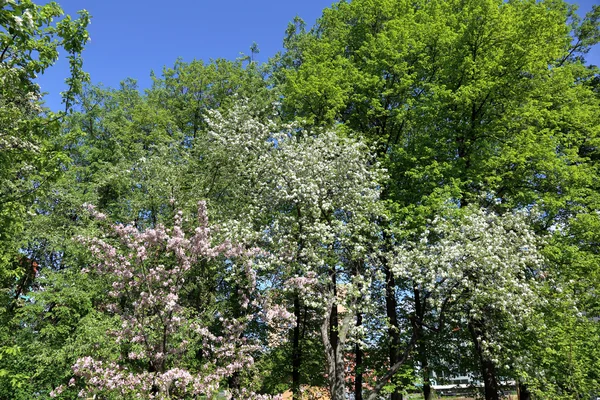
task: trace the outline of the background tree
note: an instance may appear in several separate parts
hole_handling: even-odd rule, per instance
[[[538,224],[541,233],[558,224],[567,224],[589,196],[583,194],[594,186],[588,178],[595,176],[589,159],[577,150],[581,144],[597,136],[598,101],[589,84],[595,72],[581,64],[585,50],[597,42],[597,7],[582,21],[573,20],[573,8],[562,2],[494,1],[458,2],[365,1],[339,2],[327,10],[311,32],[296,31],[290,50],[297,59],[285,73],[284,102],[295,118],[305,118],[316,125],[339,123],[361,133],[377,147],[379,156],[393,176],[382,193],[399,221],[410,222],[417,231],[424,229],[424,219],[436,212],[436,204],[448,197],[462,205],[473,203],[501,212],[539,204],[546,217]],[[399,317],[392,288],[403,282],[390,282],[388,320],[394,322]],[[398,326],[389,331],[392,338]],[[390,359],[395,357],[392,344]],[[481,375],[486,375],[482,364]]]
[[[82,82],[87,81],[87,75],[82,72],[81,53],[89,38],[86,29],[90,18],[86,11],[79,12],[79,18],[74,20],[67,16],[57,21],[64,13],[55,2],[40,6],[28,0],[16,1],[9,0],[0,2],[0,187],[0,280],[2,287],[0,303],[0,318],[2,322],[0,333],[0,351],[3,355],[0,367],[3,391],[0,396],[11,397],[10,392],[23,385],[29,376],[15,361],[21,358],[20,344],[13,332],[19,325],[14,319],[23,298],[37,279],[41,265],[27,249],[29,236],[35,213],[35,200],[60,174],[65,157],[55,140],[59,134],[61,116],[42,110],[41,91],[33,79],[55,63],[60,48],[67,52],[70,65],[70,75],[66,80],[69,86],[63,97],[66,111],[70,110],[73,97],[79,92]]]

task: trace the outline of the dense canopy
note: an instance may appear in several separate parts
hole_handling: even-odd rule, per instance
[[[600,6],[582,18],[564,0],[353,0],[334,3],[311,28],[297,17],[282,34],[285,49],[263,64],[255,62],[256,43],[246,58],[187,62],[179,58],[152,78],[152,86],[142,92],[130,77],[114,88],[91,85],[82,60],[90,16],[83,10],[76,19],[65,15],[55,2],[39,5],[29,0],[0,0],[0,399],[92,398],[105,399],[267,399],[289,394],[294,399],[435,399],[449,386],[467,382],[467,392],[493,400],[513,391],[522,399],[579,399],[600,396],[600,250],[600,69],[585,62],[587,52],[600,41]],[[44,108],[36,78],[56,62],[59,50],[68,54],[70,69],[60,113]]]

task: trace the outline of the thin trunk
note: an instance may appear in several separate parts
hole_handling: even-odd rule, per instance
[[[388,266],[384,264],[384,269],[386,281],[385,302],[386,300],[386,312],[389,324],[388,333],[390,339],[389,350],[390,367],[398,362],[400,358],[399,349],[400,351],[400,333],[397,314],[397,306],[395,292],[395,280]],[[402,400],[402,394],[397,386],[395,390],[391,395],[390,400]]]
[[[387,384],[392,378],[397,371],[404,365],[409,358],[410,354],[414,348],[416,341],[416,337],[413,331],[413,334],[409,342],[404,349],[403,353],[400,357],[398,362],[392,366],[390,368],[386,374],[381,377],[375,385],[368,397],[368,400],[376,400],[380,398],[380,393]]]
[[[428,370],[425,376],[424,375],[423,395],[425,400],[430,400],[431,398],[431,386],[429,374]]]
[[[476,354],[480,363],[481,373],[484,383],[484,394],[485,400],[499,400],[499,388],[494,363],[487,357],[484,354],[480,339],[483,337],[483,330],[481,321],[471,321],[467,324],[475,347]]]
[[[427,344],[426,340],[423,336],[423,329],[421,323],[412,324],[416,334],[418,359],[421,366],[421,372],[423,380],[423,396],[424,400],[431,400],[431,393],[430,372],[428,364]],[[415,309],[418,320],[422,322],[424,317],[425,309],[425,305],[422,303],[419,289],[415,287],[414,290]]]
[[[233,317],[237,319],[243,316],[243,313],[240,304],[241,304],[239,296],[240,291],[240,287],[236,284],[234,284],[231,289],[232,291],[231,300]],[[232,373],[232,375],[228,379],[229,390],[230,388],[233,394],[235,399],[235,394],[239,394],[241,387],[241,378],[239,370]],[[242,338],[243,333],[240,333],[238,339]],[[237,351],[238,346],[236,343],[235,347]]]
[[[338,336],[338,327],[339,323],[338,318],[337,290],[337,282],[335,270],[331,270],[331,282],[332,292],[335,300],[331,308],[331,314],[329,330],[329,336],[332,347],[334,351],[337,351],[339,343]]]
[[[296,322],[296,325],[293,330],[292,369],[292,391],[294,400],[300,399],[300,377],[301,355],[300,342],[301,322],[301,310],[299,294],[296,292],[294,295],[294,314]]]
[[[301,398],[300,368],[302,363],[300,344],[300,335],[304,340],[304,336],[306,327],[306,307],[304,314],[304,324],[302,325],[302,320],[300,298],[300,294],[296,291],[294,294],[294,313],[296,324],[293,330],[292,369],[292,396],[294,400],[297,400]],[[297,221],[299,226],[298,249],[298,260],[302,261],[302,251],[304,248],[304,240],[301,234],[303,231],[303,225],[301,221],[302,212],[300,207],[297,207]]]
[[[334,299],[332,306],[330,311],[331,315],[329,323],[329,338],[333,354],[334,364],[333,372],[334,374],[333,384],[331,390],[332,400],[345,400],[344,381],[345,376],[340,383],[340,355],[343,357],[340,353],[339,332],[339,321],[337,297],[337,278],[335,268],[334,266],[330,271],[331,277],[331,287]],[[342,369],[341,373],[344,373],[342,364],[341,369]]]
[[[336,352],[336,371],[335,369],[336,376],[333,395],[331,400],[346,400],[346,378],[344,366],[344,358],[342,350],[339,346]]]
[[[354,388],[355,400],[363,400],[362,392],[363,380],[362,367],[363,369],[362,363],[363,353],[359,343],[357,342],[355,345],[355,377]],[[359,311],[356,318],[356,327],[360,328],[362,325],[362,315]]]
[[[25,271],[22,277],[18,281],[14,296],[7,309],[9,315],[11,315],[17,307],[19,299],[23,294],[27,293],[29,287],[33,285],[38,271],[38,263],[26,257],[22,257],[18,263]]]
[[[363,352],[358,339],[355,344],[355,352],[354,383],[354,400],[362,400],[363,398],[362,392],[363,386]],[[360,277],[362,273],[362,267],[365,261],[361,260],[355,263],[354,273],[355,277]],[[359,310],[356,315],[356,321],[355,326],[357,327],[357,331],[360,331],[363,321],[363,315]],[[359,285],[358,289],[359,291],[362,289],[362,285]],[[360,302],[360,298],[358,301]]]
[[[331,400],[346,400],[345,371],[343,348],[345,341],[348,326],[352,313],[347,313],[341,326],[339,322],[337,294],[337,282],[335,268],[330,268],[329,300],[326,315],[321,326],[321,334],[327,359],[328,377]]]
[[[150,393],[155,396],[156,395],[159,393],[159,387],[156,383],[154,379],[151,387],[150,392]],[[152,373],[157,372],[157,370],[154,365],[152,361],[150,361],[148,365],[148,372],[152,374]]]
[[[531,393],[528,389],[527,385],[521,382],[518,382],[518,388],[517,386],[518,392],[518,400],[531,400]]]
[[[330,392],[333,396],[334,391],[335,369],[335,354],[331,345],[329,338],[329,333],[331,314],[331,309],[326,310],[326,315],[321,326],[321,334],[323,342],[327,363],[327,377],[329,385]]]
[[[327,360],[328,380],[331,397],[331,400],[346,400],[345,385],[345,374],[343,358],[343,354],[338,342],[337,348],[333,348],[331,337],[332,320],[332,311],[336,304],[335,299],[330,299],[330,307],[327,308],[326,316],[321,326],[321,334],[325,350]]]
[[[239,393],[241,386],[241,381],[240,372],[236,370],[228,379],[229,388],[230,388],[232,392],[236,394]]]

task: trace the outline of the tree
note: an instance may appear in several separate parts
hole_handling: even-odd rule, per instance
[[[397,251],[392,269],[397,278],[410,281],[414,289],[415,296],[421,296],[422,300],[412,299],[413,304],[425,308],[421,313],[414,311],[415,323],[433,331],[443,331],[448,322],[454,326],[467,326],[475,346],[475,354],[481,364],[491,363],[483,377],[486,398],[498,398],[499,387],[497,366],[506,369],[519,367],[517,359],[510,359],[518,345],[520,337],[514,333],[531,328],[526,323],[527,317],[535,311],[542,300],[538,282],[548,275],[540,249],[540,240],[521,214],[507,214],[501,217],[474,207],[468,207],[455,216],[444,210],[428,226],[416,241],[408,241]],[[518,356],[524,358],[527,354],[523,353]]]
[[[25,201],[31,199],[33,193],[55,174],[54,170],[60,161],[50,139],[57,133],[58,127],[52,115],[43,116],[40,100],[41,93],[38,85],[33,82],[37,74],[42,73],[56,61],[59,47],[64,47],[70,55],[71,67],[71,76],[67,80],[71,87],[65,94],[65,101],[68,109],[69,102],[80,89],[81,81],[86,79],[86,75],[82,72],[80,55],[84,45],[89,39],[86,29],[90,16],[84,11],[80,12],[80,19],[74,20],[67,16],[55,26],[51,25],[54,18],[62,16],[62,11],[55,2],[41,7],[27,0],[18,2],[12,1],[3,2],[0,12],[0,21],[3,31],[0,35],[0,79],[2,79],[0,120],[2,127],[0,134],[0,154],[2,166],[2,190],[0,194],[1,214],[3,218],[9,218],[9,214],[18,215],[17,209],[24,206]]]
[[[63,13],[60,7],[54,2],[41,6],[29,0],[16,1],[9,0],[0,2],[0,222],[0,281],[3,289],[0,304],[2,327],[0,335],[0,352],[6,356],[1,362],[2,379],[8,379],[7,384],[2,385],[12,390],[23,384],[23,373],[12,369],[13,362],[20,353],[11,330],[19,328],[12,320],[24,295],[35,282],[40,264],[26,254],[28,231],[35,213],[35,200],[41,192],[48,190],[48,184],[59,176],[65,157],[55,140],[60,130],[59,120],[62,114],[56,115],[42,109],[41,90],[35,82],[36,74],[42,73],[53,65],[61,48],[67,52],[70,65],[70,75],[66,80],[70,88],[63,95],[66,110],[70,110],[73,97],[79,92],[81,83],[88,78],[82,70],[81,53],[89,38],[86,28],[90,19],[88,12],[80,11],[78,20],[67,17],[55,22]]]
[[[82,280],[79,271],[91,262],[71,240],[74,235],[93,236],[99,233],[79,207],[85,202],[97,204],[99,211],[118,221],[132,221],[139,230],[155,227],[159,224],[169,225],[178,208],[192,213],[198,198],[218,199],[221,193],[211,193],[211,185],[227,184],[208,175],[199,175],[205,166],[194,171],[199,164],[190,165],[190,145],[205,144],[206,129],[198,130],[198,143],[184,141],[185,133],[177,130],[178,116],[161,102],[158,89],[147,95],[140,94],[134,80],[124,80],[118,90],[87,86],[77,99],[81,111],[71,113],[63,122],[61,134],[52,139],[68,158],[62,158],[61,176],[50,185],[51,190],[36,193],[34,218],[28,221],[27,235],[20,235],[21,246],[30,258],[40,265],[33,285],[24,287],[28,294],[19,298],[15,323],[9,336],[23,348],[18,362],[7,356],[3,362],[27,374],[36,375],[36,381],[23,385],[15,396],[29,399],[38,387],[53,388],[63,381],[76,357],[94,353],[94,345],[85,338],[105,345],[102,357],[109,359],[115,355],[114,345],[109,343],[104,334],[113,321],[93,305],[106,303],[101,280],[94,278]],[[197,309],[229,308],[223,304],[235,305],[235,295],[229,295],[235,285],[223,284],[220,266],[215,262],[202,262],[202,267],[191,272],[186,293],[180,299],[186,307]],[[219,216],[219,221],[226,221],[235,209],[234,203],[223,205],[216,200],[214,210],[231,210]],[[228,96],[235,97],[235,93],[223,88],[222,100],[225,111]],[[202,154],[207,148],[197,148],[197,154]],[[28,274],[21,281],[31,281]]]
[[[224,112],[228,109],[240,98],[251,98],[263,107],[267,106],[271,100],[271,95],[267,89],[261,65],[251,62],[245,68],[240,60],[233,62],[223,59],[210,60],[209,64],[197,59],[187,63],[179,58],[172,68],[163,68],[162,77],[158,77],[153,74],[153,86],[149,93],[149,102],[153,104],[158,108],[164,108],[171,115],[172,131],[177,132],[181,135],[185,145],[193,147],[193,140],[206,131],[207,110],[220,110]],[[258,50],[253,46],[253,54]]]
[[[316,309],[327,365],[327,377],[332,398],[344,399],[346,391],[346,346],[356,310],[365,306],[358,306],[359,301],[368,291],[370,277],[368,273],[356,274],[354,270],[356,263],[364,262],[372,250],[368,241],[374,237],[375,221],[381,210],[377,201],[379,180],[384,176],[377,164],[372,164],[364,144],[333,132],[314,133],[293,125],[281,125],[272,121],[262,122],[252,115],[252,107],[242,105],[233,109],[226,118],[219,113],[213,113],[210,124],[215,150],[210,153],[226,156],[223,162],[232,167],[228,194],[239,194],[246,204],[245,213],[252,218],[258,238],[275,257],[273,267],[279,289],[291,294],[290,304],[296,323],[292,333],[293,390],[295,398],[299,396],[302,353],[300,332],[304,309]],[[320,293],[322,299],[317,301],[311,293]]]
[[[316,125],[341,124],[361,134],[376,147],[378,156],[392,176],[382,192],[395,216],[393,224],[409,222],[418,233],[447,198],[463,206],[473,203],[501,213],[538,204],[545,214],[536,225],[541,233],[558,224],[565,224],[590,197],[585,194],[592,186],[589,158],[578,150],[583,144],[595,141],[598,116],[596,98],[590,85],[594,72],[581,64],[585,51],[598,40],[597,9],[580,22],[572,19],[574,10],[562,1],[395,1],[364,1],[339,2],[327,10],[311,32],[296,31],[290,43],[295,62],[287,62],[284,85],[284,105],[292,117],[304,118]],[[399,320],[394,288],[406,283],[389,280],[388,317],[391,322]],[[397,322],[390,330],[390,336],[398,338]],[[397,354],[392,343],[389,356],[392,363]],[[427,354],[420,354],[421,364],[425,367]],[[382,264],[382,270],[389,275],[389,266]]]
[[[248,311],[256,286],[252,258],[258,256],[257,250],[247,250],[228,241],[214,245],[204,202],[200,202],[198,213],[198,226],[188,239],[184,232],[182,212],[177,213],[172,230],[160,225],[142,232],[132,226],[114,225],[111,232],[122,245],[116,247],[99,238],[81,238],[99,262],[88,272],[105,278],[112,289],[108,296],[114,301],[103,306],[104,311],[117,317],[119,327],[110,333],[120,348],[121,357],[114,360],[99,360],[92,356],[80,358],[73,367],[74,374],[83,379],[81,395],[114,393],[122,396],[139,395],[168,399],[196,395],[214,396],[218,393],[222,380],[251,365],[253,361],[251,354],[257,348],[244,335],[245,326],[254,318],[248,314],[232,318],[224,314],[202,315],[196,310],[186,309],[180,300],[189,272],[205,259],[224,257],[230,279],[237,279],[243,308]],[[205,354],[200,364],[193,370],[185,369],[185,362],[195,350]],[[219,334],[213,334],[210,330],[214,318],[221,327]],[[87,206],[97,219],[103,220],[107,216]],[[60,386],[50,396],[60,394],[65,387]],[[251,398],[252,393],[240,392],[246,398]],[[76,385],[73,379],[69,385]]]

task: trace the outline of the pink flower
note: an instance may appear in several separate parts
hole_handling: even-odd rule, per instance
[[[116,303],[108,304],[105,309],[121,320],[120,329],[109,332],[115,342],[131,346],[132,350],[116,363],[107,363],[88,357],[79,358],[73,366],[73,371],[86,386],[79,396],[110,392],[118,396],[128,396],[134,391],[144,398],[153,398],[152,388],[157,385],[165,391],[173,384],[184,394],[210,396],[219,388],[219,382],[233,373],[254,363],[251,353],[257,350],[257,346],[242,336],[246,326],[258,313],[238,321],[220,318],[223,323],[218,339],[201,320],[189,314],[179,303],[179,294],[182,289],[186,274],[200,260],[217,257],[247,257],[247,261],[238,262],[241,281],[240,293],[244,307],[250,308],[250,304],[257,304],[256,275],[251,258],[255,252],[249,251],[241,244],[233,244],[227,240],[213,245],[212,229],[208,224],[206,203],[200,202],[198,212],[199,225],[188,240],[182,227],[183,213],[178,211],[174,219],[174,229],[168,230],[162,225],[140,232],[132,225],[113,225],[112,230],[120,241],[120,246],[111,245],[97,238],[79,240],[87,244],[98,262],[93,269],[108,280],[111,287],[109,296],[120,299]],[[200,371],[196,373],[173,367],[174,358],[166,355],[183,355],[196,340],[185,336],[186,332],[202,335],[202,343],[215,357],[207,360]],[[166,369],[164,373],[147,371],[132,372],[130,362],[148,357],[152,363],[163,365]],[[286,313],[277,309],[271,318],[284,318]],[[95,212],[93,206],[89,206],[90,212]]]

